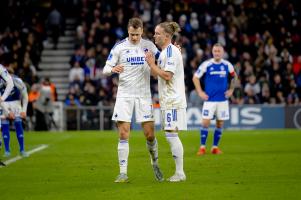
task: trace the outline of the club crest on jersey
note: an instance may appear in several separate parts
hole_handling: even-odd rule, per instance
[[[126,50],[126,54],[130,53],[130,50]]]
[[[149,49],[145,48],[143,49],[145,53],[149,51],[147,50]]]
[[[224,65],[223,67],[222,65],[220,68],[221,71],[224,71],[225,69]]]
[[[113,56],[112,53],[110,53],[107,59],[107,60],[111,60]]]

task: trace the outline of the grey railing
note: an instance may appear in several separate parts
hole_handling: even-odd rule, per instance
[[[77,107],[67,106],[63,106],[63,118],[61,119],[64,123],[62,130],[110,130],[113,128],[113,124],[111,120],[112,113],[113,111],[113,107],[111,106],[107,106],[100,105],[96,106],[81,106]]]

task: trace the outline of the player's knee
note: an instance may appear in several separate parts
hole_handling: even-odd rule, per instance
[[[127,140],[129,137],[129,132],[125,131],[119,131],[119,135],[120,139]]]
[[[153,141],[155,138],[154,134],[148,134],[147,136],[146,134],[146,139],[149,141]]]
[[[217,121],[216,124],[216,128],[223,128],[224,122],[222,121]]]
[[[205,128],[209,128],[210,124],[210,120],[208,119],[203,119],[202,123],[202,127]]]
[[[202,127],[205,128],[209,128],[210,124],[211,123],[202,123]]]
[[[128,139],[129,137],[129,130],[124,128],[120,128],[122,129],[119,129],[119,135],[120,139]]]

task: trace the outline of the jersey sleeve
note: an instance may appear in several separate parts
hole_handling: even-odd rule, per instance
[[[113,50],[112,48],[107,59],[106,64],[103,70],[103,73],[106,75],[110,75],[113,73],[111,72],[113,67],[116,66],[119,60],[118,49],[118,47],[113,48]]]
[[[199,66],[197,70],[194,74],[194,76],[199,77],[197,78],[201,78],[204,74],[205,73],[206,73],[208,62],[209,61],[206,61],[204,62]]]
[[[120,48],[116,47],[111,50],[106,62],[106,65],[112,66],[112,67],[116,65],[118,62],[119,58],[118,51],[119,53],[118,49]]]
[[[9,75],[8,71],[6,69],[2,69],[4,70],[1,70],[1,74],[0,74],[3,79],[6,83],[6,87],[4,93],[3,92],[1,99],[2,97],[2,101],[5,101],[7,97],[8,97],[14,86],[14,85],[11,75]]]
[[[167,49],[166,54],[167,52],[166,61],[166,62],[164,70],[167,71],[172,72],[174,75],[176,71],[176,68],[179,56],[177,56],[178,51],[177,53],[176,51],[178,50],[174,48],[171,47],[173,46],[171,46],[167,47]]]
[[[229,72],[230,76],[234,77],[235,73],[234,66],[229,62],[227,62]]]

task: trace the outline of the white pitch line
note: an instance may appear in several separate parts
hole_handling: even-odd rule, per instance
[[[42,145],[41,145],[38,147],[31,150],[27,152],[28,154],[29,155],[30,155],[37,152],[42,150],[48,147],[48,145],[44,144]],[[23,158],[22,156],[17,156],[15,157],[10,159],[3,162],[5,165],[8,165],[17,161]],[[4,167],[5,166],[0,166],[0,168]]]

